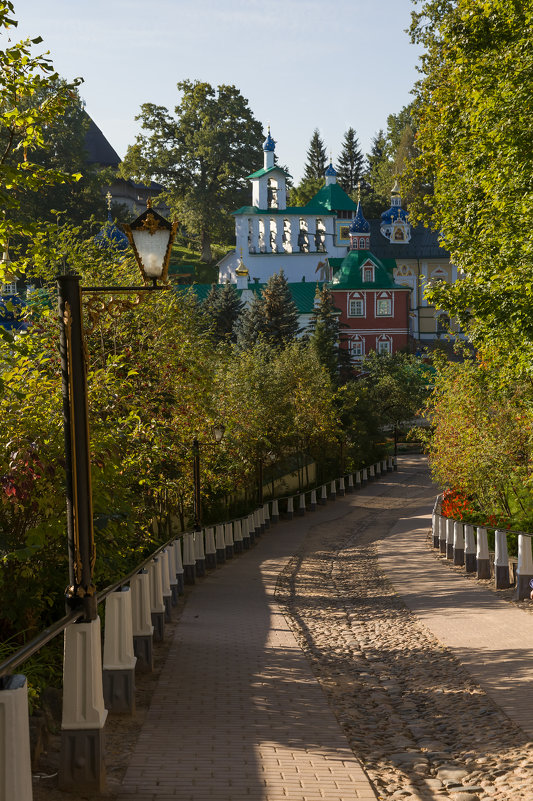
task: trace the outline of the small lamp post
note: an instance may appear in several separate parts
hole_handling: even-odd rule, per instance
[[[192,449],[193,451],[193,499],[194,531],[201,531],[201,497],[200,474],[200,441],[194,436]],[[219,444],[223,439],[225,431],[225,426],[221,424],[213,427],[213,435],[216,443]]]

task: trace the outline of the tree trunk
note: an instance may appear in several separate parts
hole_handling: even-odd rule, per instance
[[[204,229],[201,234],[201,254],[200,261],[207,263],[211,263],[213,259],[211,247],[211,239],[209,235]]]

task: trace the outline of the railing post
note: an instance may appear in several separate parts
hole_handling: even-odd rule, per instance
[[[30,747],[28,701],[26,677],[19,674],[0,679],[0,801],[32,801],[32,780]]]
[[[465,566],[466,572],[476,572],[476,545],[473,526],[467,523],[464,528],[465,546]]]
[[[272,502],[272,509],[271,520],[272,524],[277,524],[279,521],[279,510],[278,501],[279,500],[275,499]]]
[[[247,518],[248,522],[248,530],[250,545],[255,545],[255,521],[253,513],[250,513]]]
[[[217,568],[217,552],[215,542],[215,535],[213,527],[207,527],[205,536],[206,567],[211,570]]]
[[[178,600],[178,585],[176,571],[175,567],[176,563],[175,550],[176,546],[174,541],[165,547],[168,554],[168,568],[169,582],[171,594],[171,601],[173,606],[177,606]]]
[[[356,491],[360,490],[362,486],[362,472],[361,470],[357,470],[355,474],[355,487]]]
[[[322,505],[326,505],[327,503],[327,491],[325,483],[321,488],[320,500],[320,504]]]
[[[339,479],[339,486],[338,493],[341,498],[345,495],[345,480],[343,476],[342,475]]]
[[[294,497],[290,496],[287,500],[287,517],[289,520],[293,519],[294,513],[293,502],[293,498]]]
[[[184,578],[185,584],[191,585],[195,584],[196,574],[196,560],[194,548],[194,542],[192,533],[188,532],[183,535],[183,556]]]
[[[336,491],[336,481],[332,480],[330,484],[330,500],[335,501],[336,499],[337,492]]]
[[[233,527],[233,522],[229,522],[224,524],[224,531],[225,553],[226,559],[230,559],[233,558],[234,552]]]
[[[195,559],[196,575],[199,577],[204,577],[206,573],[206,562],[204,542],[204,534],[201,528],[194,531],[193,535],[195,555]]]
[[[465,559],[465,545],[463,529],[463,524],[456,520],[454,524],[453,557],[454,565],[459,566],[464,565]]]
[[[137,669],[152,672],[153,668],[153,635],[154,629],[151,617],[150,592],[150,584],[148,570],[144,569],[132,577],[130,584],[131,594],[133,643],[134,653],[137,658]]]
[[[495,532],[495,589],[505,589],[510,586],[509,573],[509,564],[506,531],[498,529]]]
[[[250,548],[249,522],[248,517],[241,519],[241,524],[242,544],[244,550],[249,550]]]
[[[161,641],[164,639],[164,630],[165,608],[162,589],[160,562],[157,556],[148,565],[148,571],[150,587],[150,598],[152,623],[154,627],[154,638]]]
[[[379,460],[375,465],[375,474],[376,478],[382,477],[381,476],[381,463]]]
[[[175,551],[174,549],[175,564],[175,568],[178,591],[179,596],[184,594],[184,572],[182,556],[182,546],[180,537],[174,540]]]
[[[234,550],[235,554],[241,554],[243,550],[243,545],[242,528],[241,519],[234,521],[233,531],[234,543]]]
[[[305,493],[301,493],[300,495],[299,502],[298,514],[301,516],[305,515],[306,510]]]
[[[171,617],[172,595],[169,577],[169,555],[167,550],[163,549],[160,553],[159,556],[161,575],[161,579],[164,607],[165,605],[165,618],[166,622],[170,622],[172,618]]]
[[[311,492],[310,503],[310,511],[312,512],[316,511],[317,504],[316,491],[314,488]]]
[[[433,547],[437,549],[439,548],[439,525],[440,517],[435,511],[432,515],[432,533]]]
[[[216,549],[216,554],[217,564],[221,564],[225,563],[226,559],[226,551],[224,531],[224,525],[219,523],[216,527],[216,535],[215,539]]]
[[[363,487],[367,485],[368,481],[368,470],[365,466],[361,471],[362,475],[362,479],[361,482]]]
[[[454,525],[455,521],[449,517],[446,522],[446,557],[448,560],[453,561],[453,547],[454,529]]]
[[[124,587],[107,596],[105,610],[104,652],[103,659],[103,686],[105,707],[111,712],[120,713],[135,714],[135,667],[137,660],[134,654],[132,619],[131,591],[129,587]]]
[[[348,474],[348,485],[346,491],[350,494],[354,492],[354,486],[353,473]]]
[[[269,502],[267,502],[263,504],[263,517],[265,528],[266,529],[270,528],[270,515]]]
[[[373,481],[375,478],[375,470],[374,465],[370,465],[368,469],[368,479],[369,481]]]
[[[61,789],[83,794],[88,791],[103,792],[105,785],[104,737],[103,729],[107,716],[103,696],[100,621],[98,617],[92,621],[70,624],[64,631],[63,701],[59,785]]]
[[[446,543],[447,523],[447,519],[443,516],[441,516],[439,522],[439,546],[440,554],[446,556]]]
[[[489,556],[488,539],[487,531],[485,527],[477,527],[477,552],[476,556],[477,572],[477,579],[490,579],[491,575],[490,560]]]
[[[518,560],[516,590],[516,599],[521,600],[530,597],[531,588],[529,583],[533,576],[533,563],[531,543],[531,537],[519,533],[518,540]]]

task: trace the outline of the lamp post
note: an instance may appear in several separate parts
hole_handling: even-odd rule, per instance
[[[107,713],[103,704],[100,647],[100,627],[97,611],[96,591],[93,580],[96,551],[94,539],[87,381],[87,352],[84,334],[82,296],[88,293],[89,328],[102,310],[116,315],[117,309],[128,309],[138,304],[143,293],[169,288],[158,284],[158,280],[166,282],[171,249],[177,226],[168,222],[149,207],[135,222],[124,228],[145,282],[143,286],[95,287],[81,287],[79,275],[74,274],[58,276],[62,402],[64,424],[69,585],[66,591],[66,604],[69,609],[82,610],[83,614],[79,623],[65,629],[65,647],[62,736],[62,753],[59,778],[61,789],[102,791],[105,783],[103,728]],[[136,300],[118,299],[117,295],[136,295]]]

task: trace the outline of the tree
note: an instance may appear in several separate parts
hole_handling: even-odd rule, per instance
[[[311,180],[323,180],[327,164],[327,157],[325,145],[320,135],[318,128],[316,128],[313,133],[307,153],[307,161],[304,170],[304,179]]]
[[[285,275],[282,270],[270,277],[263,289],[260,297],[256,296],[251,304],[242,314],[238,335],[238,341],[242,347],[249,347],[261,337],[267,342],[278,347],[282,347],[295,338],[299,332],[298,321],[298,311],[291,295]]]
[[[129,147],[121,169],[123,176],[146,181],[154,179],[166,186],[161,196],[178,216],[188,232],[200,238],[202,261],[212,261],[211,244],[214,237],[229,237],[231,233],[229,213],[244,202],[244,178],[256,168],[261,152],[262,126],[254,117],[246,100],[235,86],[221,85],[215,89],[206,82],[184,80],[177,84],[181,99],[172,116],[165,107],[147,103],[142,105],[139,117],[144,132],[137,137],[135,144]]]
[[[215,341],[236,341],[235,327],[244,306],[239,297],[234,285],[228,282],[221,289],[217,285],[213,285],[208,296],[204,302],[202,309],[207,316],[212,327],[213,334]]]
[[[4,244],[15,237],[33,236],[38,226],[38,221],[20,213],[22,204],[28,193],[42,192],[45,187],[78,180],[80,175],[67,173],[56,165],[47,166],[31,159],[41,157],[48,129],[53,128],[62,118],[72,101],[73,94],[81,79],[68,83],[62,82],[46,54],[32,56],[32,46],[42,43],[40,36],[13,44],[0,51],[0,203],[5,212],[0,219],[0,242]],[[14,10],[11,0],[3,0],[0,4],[0,28],[9,33],[17,24],[12,15]]]
[[[502,365],[513,366],[515,373],[529,372],[533,359],[533,190],[530,178],[533,171],[533,115],[524,111],[530,107],[533,78],[533,54],[530,45],[533,34],[533,10],[530,3],[511,3],[500,0],[485,4],[472,0],[425,2],[413,17],[412,40],[426,48],[417,93],[419,127],[416,140],[418,153],[409,181],[434,186],[413,204],[410,211],[441,233],[445,247],[450,250],[451,259],[465,277],[453,285],[432,286],[429,293],[431,301],[461,321],[477,345],[500,352]]]
[[[339,313],[333,302],[333,296],[325,283],[318,294],[318,303],[314,309],[310,325],[311,331],[309,340],[311,346],[315,351],[321,363],[327,370],[334,384],[338,384],[341,364],[346,367],[345,361],[342,357],[348,352],[340,347],[340,332]]]
[[[349,127],[344,136],[341,153],[338,161],[337,170],[337,179],[344,191],[351,195],[356,191],[359,182],[362,177],[364,159],[354,127]]]

